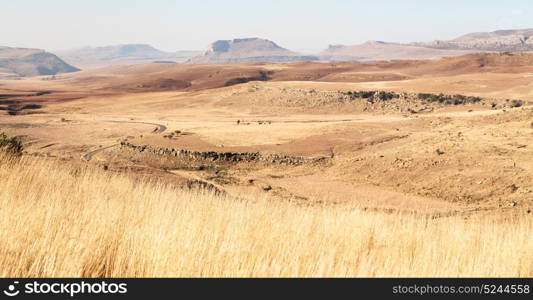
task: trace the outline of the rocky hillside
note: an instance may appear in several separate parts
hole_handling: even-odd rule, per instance
[[[68,51],[58,52],[67,62],[86,67],[124,64],[147,63],[160,61],[169,62],[183,62],[200,53],[199,51],[188,51],[166,52],[157,49],[149,45],[143,44],[127,44],[123,45],[117,45],[101,47],[87,47]]]
[[[418,42],[407,44],[390,43],[378,41],[371,41],[358,45],[333,45],[319,54],[320,60],[331,61],[377,61],[382,60],[387,61],[402,60],[425,59],[436,59],[444,57],[450,57],[459,56],[471,53],[490,52],[508,52],[533,51],[533,29],[522,29],[520,30],[503,30],[485,33],[472,33],[464,35],[456,39],[447,41],[439,40],[428,42]]]
[[[448,50],[436,49],[419,46],[390,43],[379,41],[369,41],[359,45],[333,45],[319,54],[320,59],[328,61],[388,61],[414,59],[436,59],[444,57],[459,56],[470,53],[472,51],[456,50]]]
[[[491,32],[472,33],[464,35],[456,39],[447,41],[442,41],[438,40],[425,43],[413,43],[413,45],[435,48],[436,49],[457,49],[483,51],[496,51],[500,52],[509,51],[533,51],[533,29],[521,29],[519,30],[502,30]]]
[[[306,61],[315,61],[319,59],[314,56],[306,56],[286,49],[279,46],[275,43],[265,39],[251,38],[245,39],[221,40],[214,42],[209,46],[207,51],[200,55],[192,58],[187,62],[196,64],[207,63],[232,63],[255,62],[283,62]]]
[[[68,64],[55,55],[39,49],[0,47],[0,77],[15,77],[28,76],[51,75],[62,73],[79,71],[79,69]]]

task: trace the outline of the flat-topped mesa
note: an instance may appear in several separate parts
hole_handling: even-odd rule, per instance
[[[224,40],[220,40],[213,43],[208,46],[207,52],[217,52],[242,51],[270,51],[287,52],[290,51],[279,46],[275,43],[271,41],[263,39],[255,38],[246,38],[244,39]]]
[[[141,153],[145,152],[150,154],[173,157],[193,161],[204,161],[221,162],[238,163],[259,162],[284,165],[297,166],[308,163],[322,162],[326,160],[326,157],[311,157],[295,156],[280,154],[263,154],[259,152],[226,152],[204,151],[195,151],[184,149],[166,148],[150,146],[151,145],[135,145],[124,140],[120,145],[121,149],[126,149]]]
[[[206,51],[207,53],[212,52],[228,52],[230,47],[230,42],[231,41],[221,40],[213,43],[208,46],[208,50]]]
[[[214,42],[209,45],[207,50],[201,55],[194,57],[187,62],[190,63],[234,63],[257,62],[281,62],[304,61],[315,61],[319,58],[312,56],[305,56],[281,47],[272,41],[266,39],[254,38],[241,38],[230,40],[219,40]]]

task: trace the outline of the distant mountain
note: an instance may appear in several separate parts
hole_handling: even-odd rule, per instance
[[[183,62],[200,53],[199,51],[188,51],[166,52],[157,49],[149,45],[143,44],[127,44],[123,45],[119,45],[100,47],[88,47],[65,51],[56,52],[66,61],[84,67],[97,66],[144,63],[148,63],[156,61],[177,62]]]
[[[79,71],[79,69],[68,64],[55,55],[39,49],[1,47],[0,45],[0,75],[3,77],[39,76],[40,75],[54,75],[60,73],[72,72]]]
[[[328,61],[382,61],[404,60],[415,59],[436,59],[451,56],[461,56],[472,52],[473,51],[447,50],[436,49],[418,46],[392,43],[388,43],[380,41],[369,41],[359,45],[344,46],[346,45],[333,45],[319,54],[320,59]]]
[[[254,38],[247,38],[245,39],[223,40],[216,41],[209,46],[207,51],[200,55],[191,58],[188,63],[202,64],[219,63],[235,63],[258,62],[283,62],[306,61],[315,61],[319,59],[315,56],[306,56],[286,49],[279,46],[275,43],[266,39]]]
[[[465,50],[486,51],[505,52],[528,51],[533,51],[533,29],[519,29],[517,30],[502,30],[491,32],[472,33],[464,35],[456,39],[447,41],[441,41],[439,40],[430,42],[414,43],[412,44],[414,45],[439,49],[454,49]]]

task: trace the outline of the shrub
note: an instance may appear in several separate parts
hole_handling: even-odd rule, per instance
[[[477,103],[483,100],[479,97],[468,96],[462,95],[458,95],[460,94],[454,95],[434,94],[425,93],[421,93],[417,95],[419,99],[430,102],[435,102],[444,103],[449,105],[453,104],[454,105],[458,105],[472,103]]]
[[[349,96],[351,100],[358,99],[367,99],[370,103],[374,103],[376,101],[387,101],[392,99],[396,99],[400,97],[400,95],[396,93],[392,92],[380,91],[349,91],[344,93],[345,95]]]
[[[0,150],[8,152],[12,154],[21,154],[23,149],[22,143],[19,138],[14,137],[10,138],[6,134],[2,133],[0,133]]]
[[[517,108],[523,106],[523,101],[519,100],[512,100],[511,103],[511,107],[513,108]]]

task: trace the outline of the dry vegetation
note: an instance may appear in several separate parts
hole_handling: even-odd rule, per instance
[[[155,64],[110,67],[57,76],[54,80],[39,77],[0,81],[0,133],[0,148],[18,156],[0,159],[0,276],[85,276],[89,277],[160,276],[379,276],[532,276],[533,137],[533,54],[482,54],[431,61],[402,61],[390,63],[314,63],[199,65]]]
[[[0,276],[19,277],[70,276],[96,277],[229,276],[247,277],[254,276],[342,276],[512,276],[533,277],[533,258],[532,219],[525,214],[507,218],[486,215],[466,219],[455,217],[435,219],[413,214],[383,214],[360,211],[357,207],[341,205],[317,205],[303,206],[281,201],[248,201],[217,196],[204,191],[186,191],[153,182],[140,183],[126,176],[113,174],[89,167],[73,167],[48,159],[27,157],[7,158],[3,156],[0,163]]]

